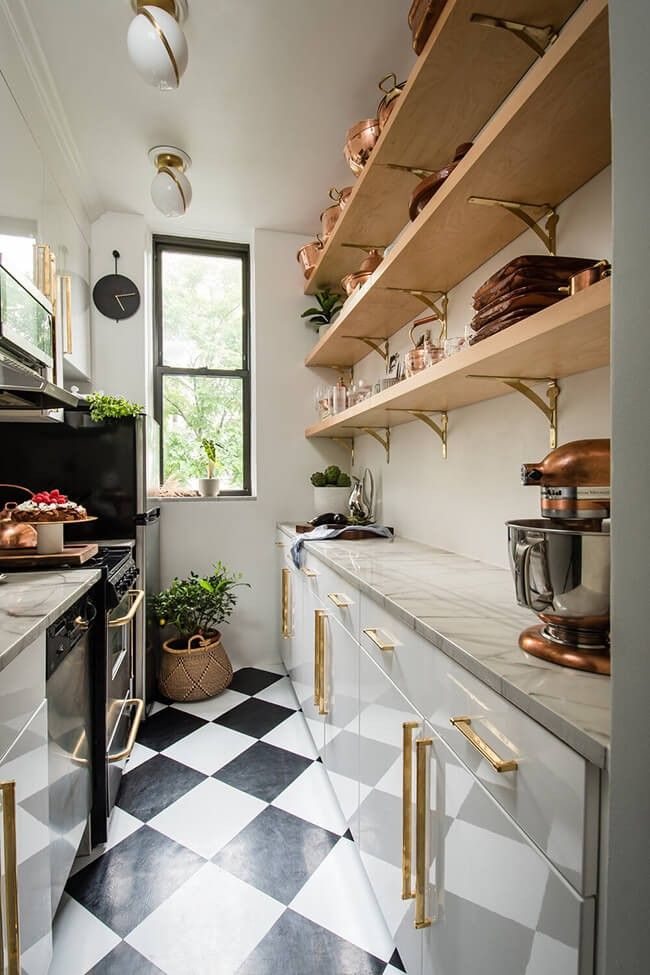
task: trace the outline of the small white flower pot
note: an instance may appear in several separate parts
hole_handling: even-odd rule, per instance
[[[348,501],[352,488],[348,487],[326,486],[328,487],[313,487],[314,501],[314,514],[317,516],[331,512],[337,514],[348,514]]]
[[[200,494],[204,497],[218,497],[220,490],[220,482],[219,478],[199,478],[199,488]]]

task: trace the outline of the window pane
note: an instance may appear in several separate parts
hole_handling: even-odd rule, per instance
[[[200,443],[203,438],[211,438],[222,446],[216,450],[220,466],[217,473],[221,481],[221,490],[242,490],[244,486],[244,461],[243,442],[244,416],[243,379],[236,377],[231,378],[195,376],[163,375],[163,438],[164,480],[174,477],[187,486],[197,488],[199,477],[207,476],[206,459]]]
[[[163,330],[163,364],[176,367],[225,369],[239,369],[243,368],[242,355],[243,314],[242,301],[242,262],[240,257],[167,251],[162,251],[161,258]]]

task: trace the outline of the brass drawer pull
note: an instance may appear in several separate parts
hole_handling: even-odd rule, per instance
[[[110,620],[108,624],[109,628],[118,628],[126,625],[132,621],[145,596],[144,590],[128,590],[128,594],[134,597],[130,607],[126,615],[116,619]]]
[[[281,635],[283,639],[288,639],[291,637],[290,626],[290,595],[291,573],[288,568],[281,569],[282,577],[282,591],[281,614]]]
[[[318,573],[312,569],[305,567],[300,571],[308,578],[316,578],[318,575]]]
[[[367,628],[362,631],[381,651],[386,652],[395,650],[394,644],[382,640],[379,635],[380,631],[376,628]]]
[[[281,541],[277,541],[276,540],[275,545],[277,548],[284,548],[284,543],[280,542]]]
[[[2,859],[5,870],[5,888],[0,897],[0,963],[3,963],[2,938],[2,908],[4,903],[6,910],[5,926],[7,941],[6,969],[2,966],[2,971],[9,975],[20,975],[20,926],[18,906],[18,871],[16,825],[16,781],[0,782],[0,791],[3,824],[2,831],[3,855]]]
[[[403,722],[403,778],[402,799],[403,809],[402,838],[402,900],[412,899],[415,895],[411,885],[412,869],[412,772],[412,750],[414,730],[419,727],[419,721]]]
[[[464,715],[450,719],[451,724],[459,730],[476,749],[480,753],[483,758],[487,760],[494,770],[499,773],[508,772],[517,770],[518,764],[516,760],[512,759],[502,759],[471,727],[471,718]]]
[[[416,740],[416,870],[415,915],[414,925],[417,930],[430,926],[432,922],[431,918],[426,916],[426,896],[428,865],[427,858],[427,769],[428,755],[427,750],[432,744],[432,738],[425,738]]]
[[[338,608],[348,608],[353,604],[344,593],[328,593],[328,597],[334,604]]]
[[[325,610],[315,609],[315,635],[314,658],[314,703],[318,710],[319,716],[328,714],[325,697],[325,667],[326,645],[326,622],[327,614]]]
[[[133,722],[125,748],[117,753],[107,755],[107,764],[113,764],[129,757],[134,747],[144,711],[144,700],[135,698],[125,700],[125,707],[136,705],[136,711]]]

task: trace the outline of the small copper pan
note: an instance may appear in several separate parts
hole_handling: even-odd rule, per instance
[[[558,289],[562,293],[572,295],[587,288],[601,280],[611,275],[611,266],[609,262],[605,260],[601,260],[590,267],[577,273],[570,278],[569,285]]]
[[[317,239],[306,244],[297,252],[297,261],[302,265],[305,278],[309,279],[317,263],[324,244],[320,234]]]
[[[349,186],[339,190],[335,187],[331,187],[329,191],[329,196],[332,201],[338,204],[341,210],[345,209],[351,194],[353,190],[353,186]]]
[[[396,73],[390,73],[383,78],[378,84],[379,89],[384,93],[384,97],[380,101],[378,106],[377,117],[380,131],[382,131],[397,104],[397,100],[407,82],[398,83]]]
[[[467,153],[473,144],[469,142],[458,146],[452,161],[449,165],[437,171],[428,171],[418,184],[412,194],[409,207],[410,220],[415,220],[421,211],[428,203]],[[416,175],[421,174],[416,171]]]
[[[384,259],[377,248],[370,248],[368,252],[367,256],[362,263],[358,271],[345,275],[341,281],[341,285],[348,296],[358,287],[364,284]]]
[[[344,155],[355,176],[359,175],[367,162],[379,136],[380,130],[377,118],[362,120],[348,130],[344,150]]]

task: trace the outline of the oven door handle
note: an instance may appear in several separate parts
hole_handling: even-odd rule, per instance
[[[125,748],[119,752],[114,754],[108,754],[106,759],[108,764],[112,764],[128,758],[133,750],[141,722],[144,712],[144,702],[142,699],[134,698],[125,700],[125,707],[136,705],[136,710],[127,742]]]
[[[122,627],[130,623],[135,616],[145,596],[144,590],[128,590],[128,594],[134,598],[126,615],[113,620],[109,620],[108,625],[109,628],[117,628]]]

